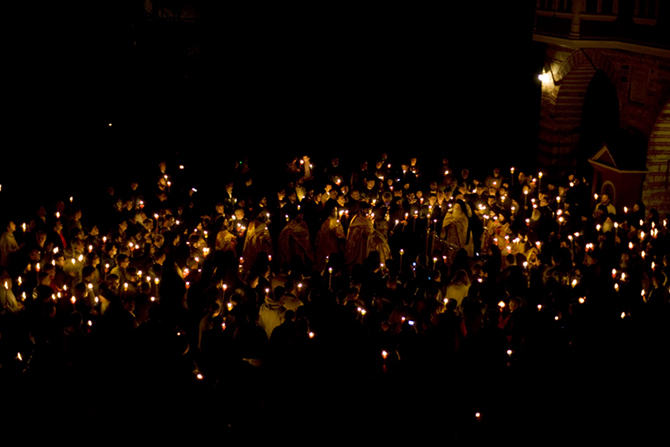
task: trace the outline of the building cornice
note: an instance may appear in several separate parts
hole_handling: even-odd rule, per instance
[[[564,38],[539,34],[533,34],[533,41],[563,46],[575,49],[612,49],[632,52],[670,59],[670,50],[661,48],[613,40],[580,40]]]

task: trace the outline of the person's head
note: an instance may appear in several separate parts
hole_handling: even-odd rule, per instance
[[[246,277],[246,283],[249,287],[254,288],[258,287],[260,277],[257,273],[253,272],[249,272]]]
[[[36,261],[40,261],[41,257],[40,252],[38,249],[34,249],[29,252],[29,257],[30,261],[34,262]]]
[[[124,269],[128,267],[130,263],[130,259],[128,255],[123,254],[119,254],[117,257],[117,263],[119,267],[124,268]]]
[[[46,241],[47,237],[46,233],[42,231],[38,231],[36,234],[36,240],[38,244],[38,245],[43,246]]]
[[[65,257],[63,253],[62,252],[58,252],[60,253],[55,254],[53,258],[55,262],[55,265],[61,268],[63,268],[65,264]]]
[[[453,280],[452,278],[452,283],[457,284],[463,284],[468,285],[469,283],[469,279],[468,275],[466,271],[462,269],[460,269],[455,272]]]
[[[118,250],[116,245],[112,242],[107,242],[103,248],[103,251],[110,257],[114,257],[117,253]]]
[[[118,290],[120,283],[119,277],[115,274],[109,274],[106,278],[105,283],[102,287],[101,285],[101,291],[103,290],[103,286],[106,286],[109,290],[114,291]]]
[[[83,280],[88,282],[92,281],[95,277],[95,273],[96,269],[93,265],[87,265],[82,268],[82,278]]]
[[[610,202],[610,198],[608,194],[606,193],[601,195],[601,204],[607,206]]]
[[[509,306],[510,312],[512,312],[521,306],[521,299],[518,297],[512,297],[511,299],[510,297]]]
[[[53,281],[53,277],[54,279],[56,274],[56,269],[54,265],[50,264],[46,264],[44,267],[43,272],[47,273]]]
[[[7,224],[7,228],[6,226],[7,232],[12,233],[15,231],[16,231],[16,226],[14,222],[10,220]]]
[[[523,184],[526,180],[526,176],[524,172],[519,172],[518,177],[519,184]]]
[[[237,220],[243,220],[245,216],[245,212],[243,208],[239,207],[235,209],[234,213]]]
[[[154,223],[152,219],[148,218],[146,218],[142,223],[142,224],[146,230],[146,231],[150,232],[153,231]]]

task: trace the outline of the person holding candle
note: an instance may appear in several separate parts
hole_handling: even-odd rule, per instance
[[[14,235],[14,231],[16,230],[16,224],[11,220],[7,222],[6,230],[0,237],[0,267],[10,270],[14,269],[16,265],[15,255],[17,254],[22,247],[17,242]]]
[[[468,274],[464,269],[457,270],[449,284],[446,286],[445,298],[456,301],[456,307],[460,309],[463,300],[468,294],[471,284]]]
[[[465,210],[467,210],[465,203],[459,198],[449,212],[445,215],[442,226],[441,238],[446,239],[448,244],[450,244],[458,249],[465,248],[469,256],[473,256],[473,245],[471,233],[469,227],[468,217]]]
[[[388,243],[380,232],[375,229],[370,212],[370,206],[363,203],[358,213],[352,219],[349,227],[344,251],[345,265],[351,270],[356,263],[362,265],[372,251],[379,251],[380,263],[385,263],[386,259],[391,257],[390,250]]]
[[[291,262],[295,256],[299,257],[302,261],[303,265],[312,265],[314,262],[314,255],[308,227],[304,219],[304,213],[298,213],[294,219],[291,219],[281,232],[278,239],[277,246],[277,254],[280,263]]]
[[[315,271],[323,271],[326,267],[328,257],[334,253],[340,253],[343,243],[346,239],[344,229],[338,217],[337,210],[333,210],[329,218],[324,221],[317,235],[315,244],[316,248],[315,267]]]
[[[244,259],[243,270],[246,273],[254,264],[260,252],[264,252],[269,255],[273,255],[273,243],[268,226],[269,220],[266,211],[263,209],[249,225],[247,232],[242,255]]]
[[[593,215],[596,219],[599,214],[599,210],[604,210],[604,214],[609,214],[616,215],[616,209],[610,200],[609,194],[604,193],[600,198],[600,201],[597,205],[594,211]]]
[[[16,314],[25,308],[23,304],[18,301],[14,295],[12,288],[12,281],[10,275],[5,272],[0,277],[0,317],[4,314]]]
[[[487,189],[494,188],[495,190],[499,190],[503,183],[503,179],[500,174],[500,169],[496,167],[493,170],[492,174],[486,177],[485,182],[484,182]]]

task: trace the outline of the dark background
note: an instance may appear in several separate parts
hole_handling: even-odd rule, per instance
[[[210,1],[190,2],[199,17],[193,22],[147,19],[142,2],[103,1],[43,5],[13,5],[8,12],[10,37],[6,59],[8,78],[4,101],[9,112],[0,178],[5,209],[29,202],[34,203],[102,193],[108,184],[121,185],[142,171],[154,169],[160,158],[168,161],[170,171],[184,163],[204,184],[218,182],[240,157],[247,156],[256,170],[266,173],[293,154],[310,154],[317,163],[337,153],[344,165],[353,165],[364,157],[371,161],[384,151],[396,162],[414,153],[425,166],[446,157],[456,166],[486,173],[493,167],[534,163],[540,98],[537,77],[542,65],[542,53],[532,41],[533,1],[434,6],[405,6],[232,6]]]

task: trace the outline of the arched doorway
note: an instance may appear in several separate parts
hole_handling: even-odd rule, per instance
[[[619,133],[619,102],[616,90],[606,73],[602,70],[597,70],[589,83],[585,94],[582,112],[580,139],[576,155],[578,169],[589,167],[588,160],[591,157],[605,145],[610,146],[616,141]]]

